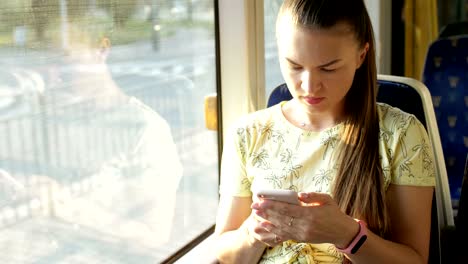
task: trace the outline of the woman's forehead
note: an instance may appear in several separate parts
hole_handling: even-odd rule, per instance
[[[283,46],[304,46],[315,45],[320,43],[324,44],[325,43],[334,46],[340,45],[341,44],[349,46],[353,46],[358,44],[354,33],[346,23],[340,23],[326,29],[297,26],[290,23],[285,23],[285,25],[279,25],[277,35],[278,45]]]
[[[317,25],[305,25],[297,24],[293,18],[290,14],[279,15],[276,26],[276,33],[278,37],[283,34],[294,31],[302,30],[307,32],[308,31],[327,32],[327,33],[340,35],[355,34],[354,28],[346,21],[338,21],[334,26],[324,28]]]
[[[300,27],[292,24],[277,27],[282,31],[278,33],[277,37],[279,52],[281,57],[286,57],[301,64],[315,64],[320,65],[334,59],[342,59],[354,57],[358,49],[359,44],[349,26],[344,24],[339,24],[327,29],[316,29]]]

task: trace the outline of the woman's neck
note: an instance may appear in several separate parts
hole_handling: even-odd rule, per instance
[[[307,111],[293,99],[282,106],[282,110],[283,114],[287,120],[295,126],[305,130],[314,131],[321,131],[328,128],[332,127],[338,124],[344,120],[344,112],[342,108],[338,109],[334,109],[331,111],[318,112],[312,113]]]

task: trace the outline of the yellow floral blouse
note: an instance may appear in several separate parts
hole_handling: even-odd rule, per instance
[[[233,128],[225,141],[221,171],[221,185],[220,192],[223,196],[254,197],[257,191],[264,188],[289,189],[301,192],[318,192],[330,194],[330,189],[339,166],[333,154],[339,144],[343,123],[319,132],[306,131],[296,127],[287,121],[281,110],[283,103],[248,115],[241,119]],[[435,186],[434,160],[430,143],[425,128],[414,116],[385,104],[378,103],[379,122],[380,126],[379,145],[381,162],[384,174],[386,189],[389,184],[421,186]],[[259,263],[342,263],[344,256],[331,244],[319,244],[297,243],[293,241],[285,241],[280,245],[266,250]]]

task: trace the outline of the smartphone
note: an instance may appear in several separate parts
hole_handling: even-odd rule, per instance
[[[291,204],[297,205],[301,205],[301,203],[298,199],[298,195],[297,192],[291,190],[273,189],[270,189],[266,190],[262,190],[258,191],[257,196],[258,197],[262,199],[268,199],[276,201],[279,201]]]

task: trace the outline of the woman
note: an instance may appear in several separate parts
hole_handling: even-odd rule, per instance
[[[431,202],[435,183],[433,159],[425,129],[415,117],[390,106],[376,103],[376,69],[373,30],[363,0],[285,0],[280,10],[276,26],[281,72],[294,99],[246,116],[235,125],[224,147],[222,166],[221,197],[216,229],[218,240],[217,256],[221,263],[368,263],[427,263],[429,252]],[[257,198],[260,189],[287,189],[297,191],[301,206]]]

